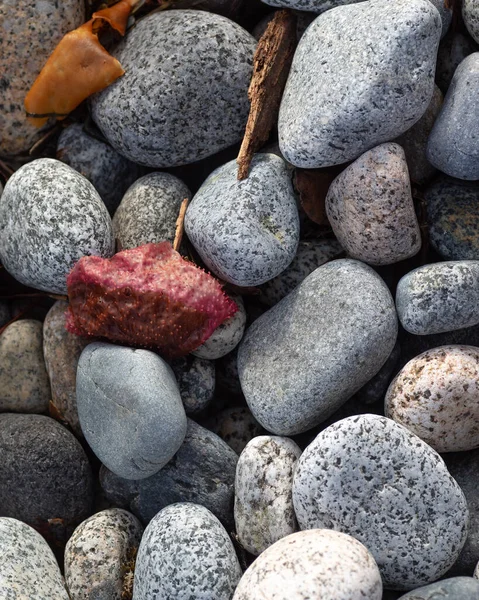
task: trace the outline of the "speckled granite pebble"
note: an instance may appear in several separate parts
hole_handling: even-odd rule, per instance
[[[136,565],[133,600],[162,600],[168,598],[189,598],[215,600],[231,600],[235,588],[241,576],[241,569],[232,543],[226,531],[216,517],[204,507],[189,503],[178,503],[164,509],[157,514],[146,529],[139,548]]]
[[[118,477],[102,466],[100,477],[101,484],[107,498],[116,505],[128,508],[146,525],[160,509],[176,502],[192,502],[205,506],[230,529],[233,525],[232,511],[233,507],[235,471],[238,457],[228,445],[212,432],[188,419],[187,433],[184,442],[174,457],[156,474],[148,478],[137,481],[128,480]]]
[[[8,181],[0,202],[0,260],[7,271],[23,284],[45,291],[61,294],[67,294],[66,278],[73,265],[84,255],[111,256],[115,250],[111,222],[107,209],[91,183],[70,167],[54,159],[41,158],[27,164],[20,168]]]
[[[427,149],[427,157],[430,163],[438,169],[451,176],[467,180],[479,180],[479,153],[477,143],[477,139],[479,135],[479,108],[475,102],[476,94],[479,84],[479,52],[475,52],[464,59],[457,68],[449,88],[441,111],[436,121],[429,137]]]
[[[219,412],[205,425],[223,439],[237,454],[241,453],[249,441],[258,436],[264,433],[264,429],[258,422],[247,407],[230,407]]]
[[[0,518],[0,551],[2,558],[2,567],[0,577],[0,597],[5,600],[69,600],[58,564],[50,548],[42,536],[31,527],[15,519],[7,518]]]
[[[295,197],[285,162],[274,154],[257,154],[253,160],[248,178],[242,181],[237,180],[238,166],[235,159],[215,170],[202,185],[187,209],[185,220],[185,231],[206,265],[219,277],[238,286],[256,286],[276,276],[290,264],[296,252],[299,240],[299,221]]]
[[[115,238],[119,243],[122,249],[134,248],[148,243],[158,243],[164,241],[173,242],[175,237],[176,223],[182,201],[186,198],[191,199],[191,193],[186,185],[179,179],[172,174],[159,172],[146,175],[137,180],[126,192],[113,218],[113,229]]]
[[[275,436],[258,436],[251,440],[241,453],[236,470],[235,487],[235,501],[234,510],[235,526],[239,542],[250,553],[257,556],[278,540],[296,531],[298,529],[292,501],[292,491],[293,475],[301,450],[292,439]]]
[[[382,600],[382,584],[377,565],[368,549],[359,542],[346,534],[325,529],[310,531],[304,531],[287,536],[266,550],[246,571],[237,588],[233,600],[307,600],[314,598],[341,600],[348,600],[363,598],[370,600]]]
[[[328,219],[339,242],[350,256],[373,265],[387,265],[415,256],[421,247],[421,237],[412,197],[409,175],[404,150],[396,143],[387,143],[376,147],[366,152],[334,179],[329,188],[325,203]]]
[[[370,148],[394,138],[408,130],[426,111],[433,92],[433,78],[437,49],[441,33],[441,20],[438,12],[428,0],[368,0],[325,12],[312,23],[300,40],[282,99],[278,126],[280,147],[285,159],[297,166],[307,168],[324,167],[343,163],[356,158]]]
[[[0,336],[0,412],[42,413],[47,412],[50,399],[50,386],[44,360],[42,344],[42,323],[32,319],[23,319],[10,324]]]
[[[439,578],[450,568],[457,558],[467,537],[468,511],[464,494],[449,473],[442,459],[435,451],[406,429],[393,421],[377,415],[361,415],[341,420],[321,432],[303,453],[299,460],[293,482],[293,503],[301,529],[323,527],[344,531],[365,544],[377,561],[385,587],[396,589],[408,589],[426,584]]]
[[[455,71],[464,58],[478,50],[478,46],[467,33],[463,33],[459,31],[450,30],[446,36],[439,45],[436,68],[436,83],[445,95],[455,72]]]
[[[479,600],[479,582],[471,577],[457,577],[438,581],[427,586],[416,589],[402,596],[399,600]]]
[[[151,13],[140,20],[113,52],[127,73],[112,85],[92,98],[92,116],[102,132],[114,148],[134,162],[156,168],[177,166],[197,161],[213,154],[237,142],[242,138],[249,111],[247,92],[252,72],[252,61],[256,43],[253,37],[241,27],[226,18],[203,11],[184,10]]]
[[[476,0],[464,0],[462,4],[462,15],[467,29],[469,33],[476,42],[479,43],[479,6]]]
[[[157,473],[174,455],[180,447],[186,434],[186,417],[177,383],[172,370],[164,360],[151,351],[97,342],[88,345],[83,351],[78,362],[76,390],[78,414],[83,433],[88,443],[99,459],[116,474],[127,479],[142,479]]]
[[[402,277],[398,284],[396,292],[396,304],[398,315],[402,325],[407,331],[416,335],[426,335],[451,331],[479,324],[479,261],[451,261],[433,264],[425,265],[414,270]]]
[[[290,435],[303,432],[325,420],[379,371],[393,349],[397,335],[397,318],[390,292],[381,278],[368,265],[349,259],[331,261],[318,268],[284,299],[254,322],[247,331],[238,350],[238,369],[243,392],[253,415],[267,430],[279,435]]]
[[[357,396],[360,401],[366,404],[372,404],[379,401],[383,401],[386,392],[391,381],[391,380],[399,368],[398,364],[401,356],[401,348],[399,342],[397,341],[390,355],[378,373],[358,391]]]
[[[215,364],[213,361],[191,356],[187,356],[174,360],[171,365],[177,381],[184,408],[187,415],[193,415],[200,412],[206,408],[212,400],[215,389]]]
[[[135,516],[125,510],[114,508],[97,513],[79,525],[68,542],[65,549],[65,581],[71,600],[121,600],[125,577],[128,563],[132,562],[140,543],[143,531],[143,527]]]

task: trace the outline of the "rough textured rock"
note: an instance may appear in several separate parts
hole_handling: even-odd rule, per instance
[[[27,164],[20,168],[7,182],[0,205],[0,260],[7,271],[23,284],[48,292],[67,294],[66,278],[74,264],[84,255],[108,257],[114,253],[114,244],[111,222],[107,209],[91,183],[70,167],[54,159],[41,158]]]
[[[191,356],[177,359],[170,364],[172,368],[178,383],[180,393],[184,408],[187,415],[193,415],[202,411],[207,407],[213,398],[215,390],[215,364],[213,361]]]
[[[439,46],[436,67],[436,81],[443,94],[446,94],[455,72],[458,66],[468,55],[478,51],[478,46],[467,33],[463,33],[459,31],[451,30],[441,42]]]
[[[390,355],[378,373],[358,391],[357,396],[360,401],[366,404],[372,404],[376,402],[384,400],[385,395],[392,378],[399,368],[399,362],[401,354],[401,348],[399,342],[396,343]]]
[[[258,422],[247,407],[231,407],[218,412],[214,417],[207,422],[207,427],[222,439],[239,455],[250,440],[264,433],[264,429]]]
[[[150,14],[136,24],[112,53],[127,73],[92,99],[92,116],[102,132],[115,149],[134,162],[151,167],[169,167],[191,163],[211,155],[239,141],[243,135],[249,111],[247,92],[252,72],[252,61],[256,43],[253,37],[238,25],[223,17],[206,12],[189,10],[174,10]]]
[[[402,596],[399,600],[434,600],[439,597],[442,600],[474,600],[479,598],[479,582],[471,577],[457,577],[439,581],[424,587],[416,589]]]
[[[479,8],[475,0],[465,0],[462,4],[462,15],[466,26],[468,31],[474,40],[479,44]]]
[[[241,575],[241,569],[232,543],[226,531],[216,517],[204,507],[189,503],[179,503],[164,509],[154,517],[146,529],[139,548],[135,571],[135,578],[133,600],[160,600],[164,598],[207,598],[211,600],[230,600]]]
[[[408,589],[429,583],[441,577],[455,562],[466,540],[468,525],[468,510],[464,494],[449,473],[442,459],[435,451],[406,429],[393,421],[377,415],[360,415],[341,420],[321,432],[303,453],[298,462],[293,485],[293,503],[300,527],[306,529],[326,527],[348,533],[366,545],[377,561],[385,587],[396,589]]]
[[[237,588],[233,600],[254,600],[260,596],[263,600],[307,600],[311,598],[333,598],[337,600],[349,600],[353,598],[367,598],[371,600],[382,600],[382,584],[377,565],[368,549],[355,539],[343,533],[321,529],[323,530],[304,531],[287,536],[266,550],[246,571]]]

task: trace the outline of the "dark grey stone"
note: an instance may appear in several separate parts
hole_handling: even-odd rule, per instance
[[[436,83],[444,94],[446,94],[455,72],[460,63],[469,55],[477,51],[479,46],[467,35],[455,30],[451,30],[440,43],[438,51],[436,70]]]
[[[456,577],[436,582],[424,587],[418,588],[400,597],[400,600],[479,600],[479,581],[470,577]]]
[[[200,412],[206,408],[213,398],[215,389],[215,364],[213,361],[191,356],[179,358],[171,362],[171,366],[175,374],[184,408],[187,415],[193,415]]]
[[[399,369],[398,363],[399,363],[401,352],[401,348],[399,342],[396,343],[390,355],[378,373],[358,391],[357,396],[360,401],[366,404],[371,404],[383,400],[389,385],[393,377]]]
[[[223,440],[239,455],[250,440],[264,433],[264,429],[253,416],[250,410],[246,406],[240,407],[227,408],[218,412],[215,416],[209,419],[205,424],[206,427],[215,433]]]

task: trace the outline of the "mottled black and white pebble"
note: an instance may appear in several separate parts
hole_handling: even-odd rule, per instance
[[[244,574],[232,600],[307,600],[314,598],[341,600],[348,600],[363,598],[370,600],[382,600],[382,583],[378,567],[373,557],[366,547],[354,538],[341,532],[324,529],[317,529],[292,534],[278,541],[259,556]]]
[[[285,159],[297,166],[307,168],[324,167],[343,163],[356,158],[370,148],[394,138],[408,130],[425,112],[432,96],[434,68],[442,26],[439,13],[428,0],[367,0],[324,12],[309,26],[298,45],[281,103],[278,128],[280,147]]]
[[[190,503],[177,503],[162,510],[154,517],[147,527],[143,536],[136,561],[133,600],[162,600],[168,598],[189,598],[215,600],[230,600],[242,573],[235,550],[226,530],[212,513],[202,506]]]
[[[402,325],[407,331],[416,335],[427,335],[451,331],[479,324],[479,261],[447,261],[433,264],[425,265],[414,270],[402,277],[398,284],[396,292],[396,304],[398,316]]]
[[[237,180],[238,164],[233,160],[218,168],[208,177],[194,197],[187,210],[185,220],[185,231],[204,262],[217,276],[238,286],[257,286],[276,276],[288,266],[294,258],[299,240],[299,219],[294,192],[285,161],[272,154],[257,154],[252,162],[248,178],[241,181]]]
[[[393,301],[389,291],[382,279],[368,266],[356,260],[340,259],[319,267],[285,298],[255,321],[246,332],[238,350],[238,369],[243,392],[253,415],[267,430],[279,435],[290,435],[303,432],[324,421],[379,371],[392,351],[397,338],[397,319]]]
[[[357,396],[362,403],[368,404],[372,404],[383,400],[389,385],[393,377],[399,368],[398,362],[399,364],[401,353],[401,347],[398,341],[397,341],[390,355],[378,373],[358,391]]]
[[[400,600],[479,600],[479,581],[471,577],[455,577],[436,582],[424,587],[418,588],[400,597]]]
[[[439,46],[436,67],[436,83],[444,94],[446,94],[455,72],[460,63],[469,55],[477,51],[479,47],[470,36],[454,28],[450,30],[441,42]]]
[[[175,237],[176,223],[182,201],[186,198],[191,200],[191,193],[186,185],[177,177],[168,173],[157,172],[146,175],[137,180],[127,191],[123,197],[113,219],[113,230],[115,238],[122,249],[130,249],[149,243],[158,243],[164,241],[173,242]]]
[[[128,576],[128,565],[133,563],[143,532],[143,527],[136,517],[127,511],[117,508],[113,508],[96,513],[78,526],[66,545],[64,562],[65,568],[65,581],[71,600],[118,600],[122,598],[122,593],[126,589],[124,576]]]
[[[183,165],[205,158],[239,141],[243,136],[249,109],[247,93],[252,73],[252,64],[256,41],[250,34],[237,24],[224,17],[207,12],[191,10],[173,10],[165,12],[154,12],[139,20],[113,52],[113,56],[118,59],[126,73],[120,79],[92,98],[92,117],[106,138],[117,151],[134,162],[156,168]]]
[[[239,455],[246,446],[248,442],[254,438],[263,434],[264,430],[263,428],[254,417],[248,407],[244,406],[227,408],[219,412],[205,424],[208,428],[219,436]]]
[[[180,357],[170,363],[176,378],[184,408],[187,415],[193,415],[202,411],[209,405],[214,396],[216,379],[215,376],[215,362],[194,356]]]
[[[443,460],[434,450],[405,428],[384,417],[366,414],[341,420],[321,432],[303,453],[298,462],[293,485],[293,499],[296,515],[301,529],[321,528],[336,529],[352,535],[366,546],[376,559],[385,586],[394,589],[408,589],[429,583],[444,575],[456,560],[466,540],[468,528],[468,508],[463,492],[447,470]]]
[[[66,278],[75,263],[84,255],[110,257],[115,250],[110,216],[98,193],[89,181],[69,166],[51,158],[40,158],[23,166],[8,180],[0,202],[0,260],[7,271],[23,284],[48,292],[63,294],[67,293]]]
[[[476,42],[479,43],[479,7],[476,0],[465,0],[462,4],[462,15],[467,29],[469,33]]]

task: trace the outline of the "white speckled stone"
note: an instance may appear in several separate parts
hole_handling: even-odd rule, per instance
[[[303,453],[299,460],[293,482],[293,502],[299,524],[302,529],[325,527],[342,531],[351,535],[366,545],[377,561],[385,587],[393,589],[408,589],[429,583],[441,577],[455,562],[466,540],[468,525],[468,509],[464,494],[449,473],[442,459],[434,450],[405,428],[381,416],[367,414],[347,418],[337,422],[321,432]]]
[[[416,589],[400,597],[400,600],[475,600],[479,599],[479,583],[471,577],[455,577],[436,582],[427,586]]]
[[[398,316],[404,329],[416,335],[427,335],[451,331],[479,324],[479,261],[448,261],[423,266],[415,269],[400,279],[396,292],[396,304]]]
[[[382,586],[380,574],[374,558],[365,546],[345,533],[324,529],[293,533],[277,542],[260,555],[244,574],[232,600],[309,600],[313,598],[324,600],[354,600],[359,599],[382,600]]]
[[[479,5],[476,0],[464,0],[462,4],[462,15],[467,29],[469,33],[476,42],[479,43]]]
[[[286,160],[297,166],[307,168],[324,167],[343,163],[356,158],[370,148],[394,138],[409,129],[425,112],[433,94],[435,61],[442,27],[439,13],[428,0],[367,0],[328,11],[321,15],[309,26],[298,45],[281,103],[278,128],[280,148]]]
[[[236,530],[239,542],[250,553],[257,556],[277,541],[296,531],[298,528],[292,501],[292,491],[293,475],[301,450],[292,439],[274,436],[259,436],[252,439],[242,451],[236,468],[234,514]]]
[[[325,420],[378,372],[392,351],[397,338],[397,320],[392,297],[383,280],[368,266],[358,261],[344,259],[331,262],[318,268],[285,298],[255,321],[246,332],[238,350],[238,369],[243,392],[254,417],[268,430],[279,435],[291,435],[306,431]]]
[[[143,527],[136,517],[127,511],[117,508],[112,508],[97,513],[80,524],[73,533],[65,548],[65,581],[71,600],[121,600],[122,592],[128,563],[132,562],[140,543],[143,531]]]
[[[192,598],[200,600],[230,600],[241,575],[241,569],[232,543],[226,531],[216,517],[204,507],[189,503],[179,503],[165,508],[154,517],[146,529],[138,553],[135,572],[133,600],[155,600]]]
[[[185,438],[187,421],[176,379],[169,365],[156,354],[150,351],[94,342],[83,350],[78,364],[76,393],[79,420],[85,438],[99,459],[116,474],[127,479],[140,479],[148,477],[159,471],[177,452]]]
[[[191,353],[195,356],[212,360],[220,358],[232,351],[239,343],[244,333],[247,317],[242,298],[236,295],[230,295],[238,307],[237,313],[222,323],[204,343]]]
[[[187,415],[193,415],[200,412],[206,408],[213,398],[215,390],[216,379],[215,374],[215,364],[213,361],[191,356],[177,358],[170,363],[177,381],[182,401]]]
[[[325,206],[328,219],[339,242],[350,256],[373,265],[388,265],[412,257],[421,249],[421,236],[412,198],[409,174],[404,151],[397,143],[387,143],[376,147],[366,152],[337,176],[331,184],[325,202]]]
[[[273,278],[286,268],[294,258],[299,240],[299,220],[295,197],[285,161],[272,154],[257,154],[253,160],[248,178],[242,181],[237,180],[238,165],[234,159],[215,170],[202,185],[187,209],[185,220],[185,231],[204,262],[219,277],[238,286],[256,286]]]
[[[63,294],[67,293],[66,278],[75,263],[84,255],[110,257],[114,251],[114,242],[110,217],[104,204],[91,183],[72,168],[54,159],[41,158],[27,164],[20,168],[8,181],[0,202],[0,260],[7,271],[23,284],[48,292]]]
[[[113,84],[92,98],[92,117],[107,139],[116,150],[134,162],[155,168],[176,166],[194,162],[211,155],[237,142],[242,138],[249,111],[247,92],[252,74],[252,64],[256,41],[248,32],[227,18],[207,12],[192,10],[173,10],[151,13],[139,21],[112,53],[119,60],[126,73]]]
[[[15,519],[3,517],[0,520],[0,550],[2,558],[0,576],[0,598],[7,600],[69,600],[58,564],[52,551],[43,537],[28,525]]]
[[[191,199],[191,193],[186,185],[179,179],[172,174],[159,172],[146,175],[137,180],[126,192],[113,218],[113,229],[115,238],[123,249],[135,248],[144,244],[166,241],[173,243],[175,237],[176,223],[182,201],[186,198]]]
[[[470,450],[479,447],[479,348],[471,346],[443,346],[425,352],[407,363],[393,381],[388,389],[385,400],[386,416],[394,420],[414,433],[438,452],[454,452]]]

